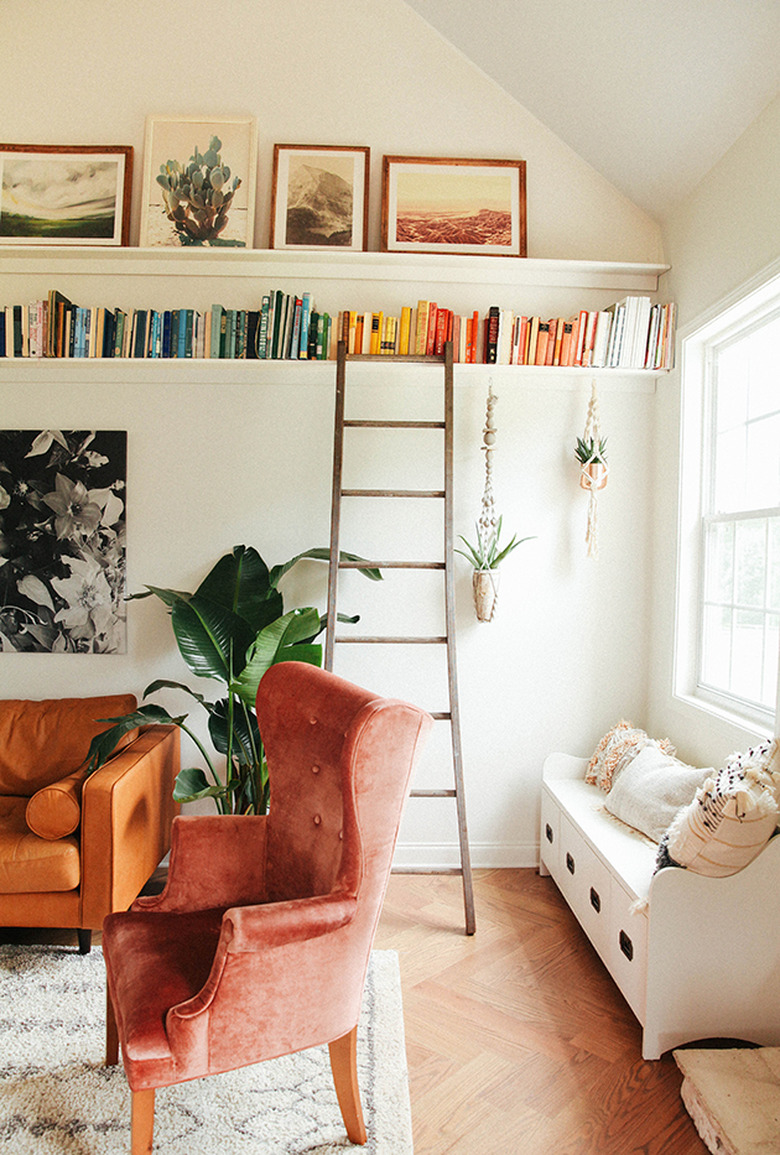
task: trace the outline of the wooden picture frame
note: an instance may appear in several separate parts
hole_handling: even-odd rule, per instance
[[[523,160],[446,158],[385,155],[383,159],[381,244],[383,251],[492,255],[525,257],[527,253],[526,217],[526,166]]]
[[[257,120],[250,116],[216,118],[204,116],[180,117],[153,115],[146,118],[143,189],[139,245],[145,247],[188,248],[253,247],[257,169]],[[195,183],[186,173],[192,162],[196,162],[198,175]],[[219,174],[219,183],[212,187],[211,174]]]
[[[370,149],[366,147],[276,144],[274,151],[270,236],[270,248],[303,250],[337,248],[342,251],[366,251],[367,245],[368,197],[370,166]]]
[[[59,246],[124,246],[128,245],[134,148],[128,145],[83,146],[0,144],[0,245]]]

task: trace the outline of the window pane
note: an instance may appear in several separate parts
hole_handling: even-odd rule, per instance
[[[775,412],[780,408],[780,372],[778,368],[778,349],[780,341],[780,316],[775,318],[755,331],[747,341],[750,353],[750,369],[748,417],[752,418]]]
[[[731,625],[732,613],[731,609],[717,606],[706,606],[704,610],[701,682],[709,687],[727,692],[730,688],[731,640]]]
[[[765,653],[764,688],[761,704],[770,709],[774,709],[777,701],[778,671],[778,654],[780,647],[780,615],[773,614],[768,616],[767,627],[767,637]]]
[[[766,551],[766,532],[767,524],[765,519],[744,520],[736,523],[736,546],[735,550],[736,578],[736,603],[740,606],[751,606],[763,608],[765,603]]]
[[[746,433],[744,424],[738,427],[718,434],[715,445],[713,513],[728,513],[737,511],[745,508],[746,450]]]
[[[745,371],[745,358],[744,341],[740,340],[721,347],[717,350],[715,362],[716,400],[716,429],[718,433],[743,425],[748,415],[748,380]]]
[[[780,517],[772,518],[770,523],[769,546],[768,603],[771,609],[780,612]]]
[[[710,602],[733,602],[733,592],[734,560],[733,556],[734,536],[734,522],[717,522],[710,525],[707,534],[706,559],[705,599]]]
[[[780,505],[780,412],[750,423],[747,427],[747,437],[745,475],[745,497],[742,509],[765,509]]]
[[[742,610],[735,613],[733,637],[731,678],[729,687],[733,693],[745,699],[756,702],[761,702],[764,665],[764,615],[758,612]]]

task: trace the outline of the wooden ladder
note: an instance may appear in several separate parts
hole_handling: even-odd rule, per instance
[[[451,868],[405,867],[393,868],[400,873],[456,874],[462,877],[466,935],[474,934],[476,928],[472,879],[466,817],[457,677],[453,553],[453,363],[451,342],[446,344],[443,356],[436,358],[444,368],[444,421],[364,420],[345,420],[346,360],[393,362],[390,355],[347,355],[344,341],[338,343],[330,546],[325,668],[332,671],[335,644],[357,644],[442,645],[446,647],[449,709],[431,713],[435,720],[449,723],[452,755],[453,789],[412,789],[410,798],[451,798],[455,801],[459,839],[460,866]],[[444,515],[444,559],[434,561],[370,561],[368,565],[381,569],[440,570],[445,578],[446,633],[442,636],[361,636],[341,635],[336,632],[338,575],[340,569],[364,568],[368,563],[343,560],[340,555],[341,501],[345,498],[414,498],[443,501]],[[438,429],[443,432],[444,486],[443,490],[345,489],[342,484],[345,429]],[[404,356],[396,361],[430,363],[432,357]]]

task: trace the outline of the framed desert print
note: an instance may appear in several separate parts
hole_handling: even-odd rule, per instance
[[[274,149],[270,247],[276,249],[307,249],[330,247],[350,251],[361,251],[367,249],[367,225],[370,148],[364,147],[316,146],[277,144]]]
[[[155,116],[147,117],[146,127],[140,247],[253,247],[257,159],[257,123],[254,117],[219,118]]]
[[[0,144],[0,245],[57,245],[122,246],[128,244],[133,160],[132,146],[98,146],[92,147],[49,145]]]
[[[525,257],[527,253],[525,161],[516,160],[491,160],[395,156],[385,156],[383,162],[382,201],[382,251],[455,253]]]

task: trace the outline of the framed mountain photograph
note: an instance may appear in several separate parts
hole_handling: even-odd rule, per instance
[[[73,147],[54,145],[0,144],[0,245],[48,245],[124,246],[128,244],[133,157],[132,146]]]
[[[523,257],[527,256],[525,162],[520,160],[490,160],[395,156],[385,156],[383,160],[382,204],[382,251],[455,253]]]
[[[345,251],[364,251],[367,247],[367,225],[370,149],[366,147],[315,146],[276,144],[274,150],[270,243],[272,249],[295,249],[338,248]]]

